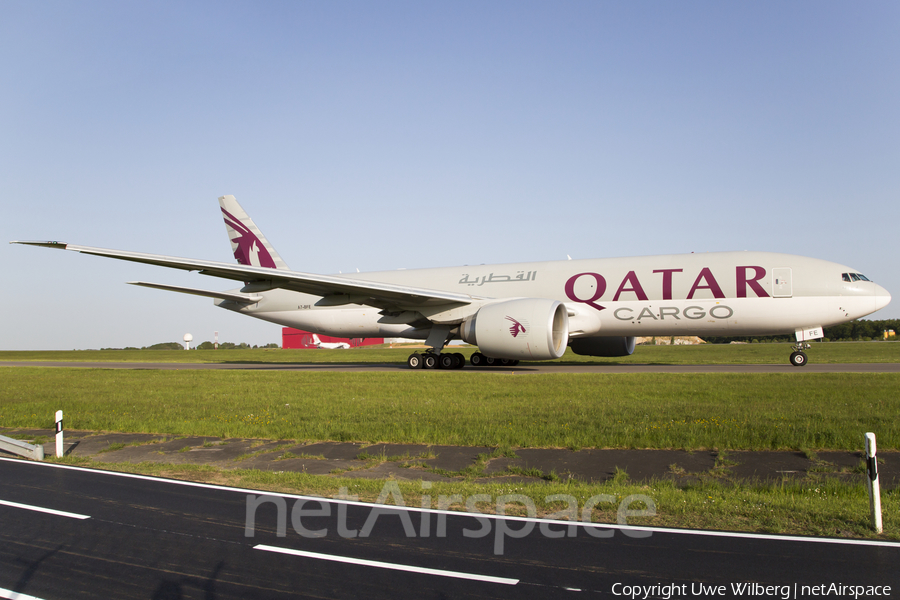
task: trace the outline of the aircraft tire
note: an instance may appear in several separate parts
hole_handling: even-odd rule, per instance
[[[499,359],[497,362],[502,366],[506,367],[507,366],[515,366],[519,364],[519,360],[511,359]]]
[[[423,368],[428,369],[435,369],[438,365],[438,358],[433,354],[428,353],[423,356],[422,360],[423,364]]]
[[[461,369],[465,366],[466,362],[465,356],[461,353],[455,353],[453,357],[456,357],[457,361],[453,368],[456,369]]]
[[[485,360],[484,355],[479,352],[474,352],[470,357],[469,361],[471,366],[475,367],[479,367],[484,366]]]
[[[494,366],[498,363],[497,359],[490,357],[485,356],[484,358],[484,362],[485,366]]]
[[[438,362],[439,368],[444,369],[452,369],[456,367],[457,359],[453,354],[440,354],[438,357]]]
[[[803,352],[796,351],[798,352],[793,352],[790,356],[790,363],[794,366],[804,366],[808,363],[808,359],[807,355]]]
[[[408,357],[407,362],[409,368],[413,369],[417,369],[422,368],[423,364],[422,357],[417,353],[413,353]]]

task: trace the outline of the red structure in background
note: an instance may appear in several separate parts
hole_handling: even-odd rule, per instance
[[[282,331],[282,348],[287,349],[306,349],[317,348],[313,340],[312,333],[300,330],[285,327]],[[351,347],[355,347],[384,344],[384,338],[341,338],[322,335],[318,335],[319,339],[323,342],[327,343],[340,342],[349,343]]]

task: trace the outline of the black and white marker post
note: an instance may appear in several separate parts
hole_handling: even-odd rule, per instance
[[[56,456],[61,458],[64,454],[63,449],[63,428],[62,430],[63,410],[58,410],[55,415],[56,425]]]
[[[875,530],[879,534],[883,532],[881,504],[880,499],[880,486],[878,478],[876,451],[876,438],[874,433],[869,432],[865,434],[866,444],[866,457],[867,485],[870,501],[870,509],[873,526]]]

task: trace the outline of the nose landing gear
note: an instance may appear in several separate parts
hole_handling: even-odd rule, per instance
[[[808,362],[808,356],[802,351],[810,348],[810,344],[801,342],[798,342],[796,345],[792,346],[793,352],[790,356],[790,363],[794,366],[805,366]]]

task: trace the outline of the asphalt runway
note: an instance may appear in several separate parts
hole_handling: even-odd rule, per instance
[[[874,363],[808,364],[802,367],[795,367],[789,364],[750,365],[694,364],[689,365],[641,364],[615,365],[580,363],[563,364],[549,362],[540,364],[534,363],[513,367],[466,367],[455,372],[476,373],[539,374],[598,373],[615,374],[638,373],[862,373],[900,373],[900,363]],[[0,361],[0,367],[42,367],[153,370],[258,370],[312,372],[397,372],[412,371],[405,363],[186,363],[72,362],[40,361]]]
[[[900,544],[891,542],[716,532],[577,523],[366,504],[347,499],[328,499],[276,494],[13,459],[0,459],[0,598],[268,598],[558,598],[617,596],[651,598],[756,596],[794,598],[854,595],[854,590],[825,594],[829,586],[863,586],[861,597],[890,596],[900,587]]]

